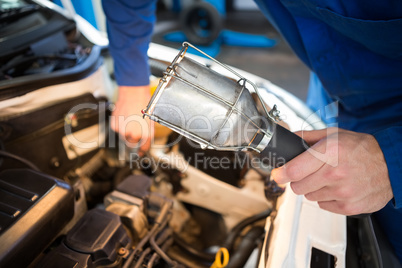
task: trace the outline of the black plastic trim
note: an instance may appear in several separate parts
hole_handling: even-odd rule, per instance
[[[101,47],[95,45],[86,59],[82,63],[71,68],[58,71],[48,74],[38,74],[20,77],[11,80],[1,81],[0,84],[0,101],[23,95],[38,89],[45,87],[79,80],[88,76],[98,69],[102,62],[101,51]]]

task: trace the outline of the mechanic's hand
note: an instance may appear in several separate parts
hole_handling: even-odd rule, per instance
[[[119,86],[118,99],[115,104],[115,108],[113,111],[111,121],[111,127],[114,131],[119,133],[125,140],[127,146],[134,148],[139,147],[141,151],[145,151],[149,149],[153,135],[153,122],[152,124],[148,118],[144,120],[141,111],[147,106],[151,97],[150,86]]]
[[[324,130],[296,132],[307,141],[312,147],[283,166],[272,171],[272,177],[277,183],[282,184],[289,182],[291,187],[296,194],[305,196],[308,200],[317,201],[321,208],[335,213],[347,215],[355,215],[374,212],[380,210],[393,198],[393,194],[389,178],[387,166],[382,152],[376,140],[372,135],[348,131],[336,128],[329,128]]]

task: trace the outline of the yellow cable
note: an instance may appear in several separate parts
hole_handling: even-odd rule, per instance
[[[227,249],[222,247],[222,248],[219,249],[215,256],[215,260],[213,264],[212,264],[210,268],[222,268],[226,267],[229,261],[229,253]],[[222,261],[223,259],[223,263]]]

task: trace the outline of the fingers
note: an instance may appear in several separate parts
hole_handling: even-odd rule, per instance
[[[317,190],[313,191],[304,194],[306,199],[310,201],[315,201],[318,203],[319,207],[325,210],[339,214],[346,215],[355,215],[363,213],[362,211],[368,204],[362,204],[361,199],[353,195],[349,188],[345,187],[334,186],[330,185],[330,186],[327,185]],[[291,182],[291,186],[295,193],[303,191],[294,186]],[[371,211],[364,211],[364,213],[373,212]]]
[[[327,201],[335,201],[335,196],[331,193],[333,193],[333,191],[330,187],[326,186],[318,190],[311,192],[305,194],[306,199],[310,201],[322,202]]]
[[[149,150],[151,143],[153,139],[153,125],[150,121],[145,123],[140,124],[142,125],[135,124],[134,128],[129,127],[122,131],[125,135],[125,142],[128,147],[133,148],[137,148],[141,151],[145,152]]]
[[[141,135],[137,136],[139,135],[136,136],[137,143],[136,147],[139,147],[140,155],[142,155],[150,149],[152,141],[153,141],[154,133],[154,122],[149,120],[150,119],[145,119],[149,122],[146,123],[148,124],[147,129],[146,131],[142,131]]]
[[[299,181],[311,175],[317,171],[322,167],[328,164],[334,167],[338,161],[338,139],[336,134],[339,130],[335,128],[315,131],[307,131],[302,136],[307,138],[308,141],[315,142],[309,149],[296,157],[281,167],[273,170],[271,174],[273,179],[280,184]],[[296,134],[300,134],[300,132]]]
[[[134,114],[130,111],[131,114],[127,115],[126,116],[127,112],[122,111],[120,109],[116,109],[110,118],[110,123],[111,129],[118,133],[124,141],[126,145],[131,148],[138,148],[143,151],[147,151],[150,147],[152,141],[153,135],[153,123],[148,119],[144,119],[140,114]]]
[[[332,186],[331,184],[330,186],[326,185],[326,186],[318,190],[306,193],[305,196],[307,200],[320,202],[325,201],[341,201],[351,203],[356,202],[360,199],[358,197],[353,195],[353,193],[350,188],[346,187]]]
[[[326,201],[318,202],[319,207],[322,209],[335,213],[349,216],[352,215],[357,215],[365,213],[370,213],[375,211],[373,210],[369,210],[365,209],[366,205],[364,202],[348,203],[340,201],[336,201],[332,200],[334,201]]]
[[[332,176],[334,169],[332,166],[325,165],[316,172],[300,181],[295,182],[291,182],[290,186],[295,194],[300,195],[305,195],[306,199],[313,201],[322,201],[345,200],[352,202],[357,201],[356,195],[354,193],[351,189],[350,185],[339,184],[339,181]]]
[[[325,192],[325,187],[328,186],[329,182],[327,180],[324,175],[325,173],[325,166],[324,166],[319,169],[319,170],[303,179],[299,181],[291,182],[290,186],[295,194],[300,195],[306,195],[314,193],[318,193]],[[326,198],[325,194],[323,195],[320,194],[317,198]],[[317,199],[313,201],[317,201],[322,199]],[[311,197],[315,197],[316,194],[313,196]],[[332,199],[327,199],[330,200],[334,200]]]
[[[271,173],[272,178],[279,184],[283,184],[288,182],[292,182],[299,181],[315,172],[325,165],[325,161],[316,157],[312,152],[315,150],[320,150],[321,145],[319,144],[314,147],[309,149],[296,157],[286,164],[279,168],[274,169]]]

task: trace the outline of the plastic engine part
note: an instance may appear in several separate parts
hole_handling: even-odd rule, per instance
[[[118,215],[101,209],[92,209],[85,214],[67,234],[64,240],[58,247],[53,250],[39,263],[37,267],[70,267],[79,268],[88,267],[108,266],[119,263],[119,256],[118,252],[119,248],[128,248],[131,241]]]
[[[74,215],[74,195],[70,186],[64,182],[44,174],[34,171],[26,169],[14,169],[4,171],[0,173],[0,267],[26,267],[55,239],[58,234]]]

